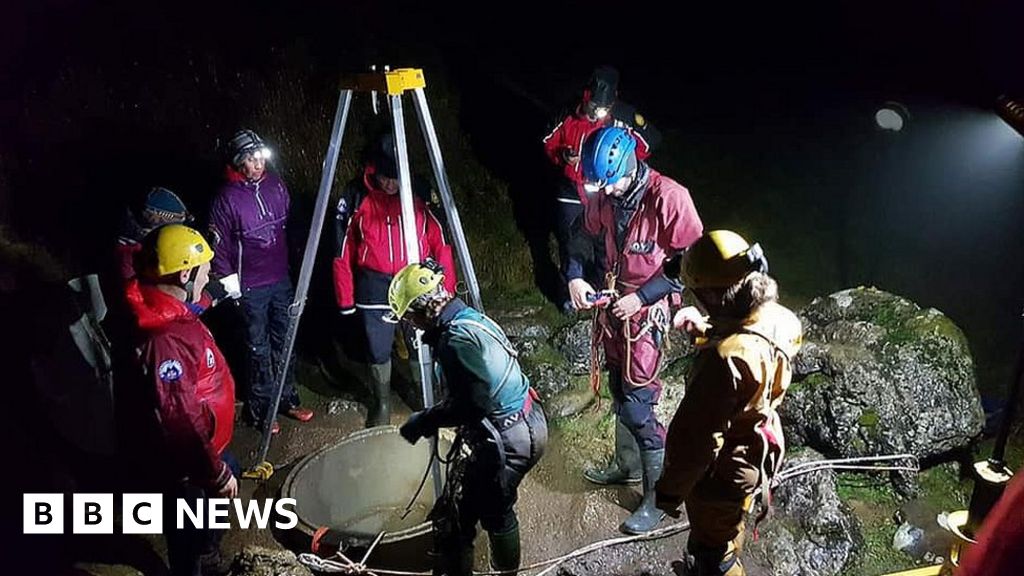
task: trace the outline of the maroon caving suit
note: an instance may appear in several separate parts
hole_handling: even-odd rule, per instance
[[[664,281],[663,261],[685,249],[701,236],[703,227],[687,188],[641,163],[640,185],[646,187],[620,241],[617,237],[616,201],[602,193],[594,195],[585,210],[585,225],[588,233],[604,236],[607,259],[607,269],[616,275],[616,288],[622,296],[637,292],[650,282]],[[649,301],[628,320],[628,338],[622,322],[613,316],[610,309],[600,310],[598,319],[610,381],[609,386],[616,401],[616,411],[620,419],[635,436],[642,450],[657,450],[664,447],[665,428],[656,418],[653,410],[660,396],[662,383],[658,375],[661,361],[660,341],[671,323],[668,295],[661,295],[654,301]]]

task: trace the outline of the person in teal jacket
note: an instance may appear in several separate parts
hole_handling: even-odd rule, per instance
[[[443,541],[434,543],[439,552],[436,572],[456,576],[471,576],[473,565],[473,543],[478,522],[488,532],[492,570],[513,575],[520,567],[520,544],[518,520],[514,509],[520,482],[541,457],[547,444],[547,422],[537,397],[519,364],[516,351],[498,324],[444,289],[444,270],[430,260],[406,266],[392,280],[388,294],[393,320],[401,319],[424,331],[422,341],[433,348],[436,360],[436,371],[448,394],[439,404],[413,414],[400,429],[401,436],[414,445],[421,437],[434,436],[441,427],[456,427],[473,452],[467,460],[454,504],[455,512],[433,519],[451,529],[435,529]]]

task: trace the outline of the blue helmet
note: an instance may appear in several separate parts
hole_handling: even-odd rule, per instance
[[[629,173],[636,166],[634,154],[637,145],[635,140],[626,129],[618,127],[604,127],[591,134],[584,143],[581,160],[584,180],[587,190],[594,191],[613,184]]]

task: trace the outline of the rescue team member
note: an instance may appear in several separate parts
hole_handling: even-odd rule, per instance
[[[391,282],[388,297],[393,315],[424,331],[423,342],[433,347],[438,374],[449,394],[441,403],[413,414],[400,429],[401,435],[413,445],[422,437],[435,435],[440,427],[458,427],[460,436],[473,449],[461,477],[461,487],[446,486],[454,495],[439,517],[433,514],[437,535],[438,564],[435,573],[453,576],[471,576],[474,538],[478,521],[489,535],[492,570],[512,574],[520,567],[520,541],[518,520],[514,509],[520,482],[541,457],[547,444],[547,422],[537,396],[517,361],[517,353],[500,327],[492,320],[451,294],[445,287],[444,271],[432,261],[404,267]]]
[[[339,255],[333,261],[333,275],[338,306],[342,315],[354,314],[358,309],[366,340],[366,364],[374,404],[368,408],[366,427],[390,424],[390,389],[392,369],[391,355],[397,327],[395,323],[386,321],[384,315],[389,315],[388,288],[395,274],[408,264],[402,220],[398,173],[393,137],[389,134],[379,140],[378,147],[365,166],[359,190],[347,190],[339,202],[339,225],[344,225],[345,232]],[[413,207],[416,221],[415,228],[421,257],[434,259],[446,270],[445,285],[449,293],[454,293],[456,282],[452,252],[444,237],[441,225],[420,196],[413,196]],[[418,358],[411,354],[413,379],[419,376]],[[346,212],[354,210],[350,217],[341,218],[343,204]]]
[[[792,377],[792,359],[802,344],[800,319],[778,303],[778,283],[768,275],[768,264],[759,245],[751,245],[734,231],[718,230],[703,235],[683,256],[681,280],[707,314],[706,319],[693,306],[677,312],[673,324],[689,333],[705,337],[688,377],[686,393],[668,429],[664,472],[657,484],[657,506],[674,516],[683,502],[691,525],[688,548],[696,560],[699,575],[741,576],[745,573],[739,558],[744,536],[744,519],[759,488],[766,494],[785,448],[778,410]]]
[[[555,192],[555,235],[558,246],[560,271],[564,277],[568,276],[570,244],[578,244],[577,252],[586,253],[587,257],[582,263],[588,268],[589,275],[595,278],[603,278],[604,254],[600,240],[581,233],[581,222],[587,197],[583,189],[583,172],[579,161],[584,142],[589,135],[602,127],[615,126],[630,129],[637,141],[636,155],[644,161],[661,140],[660,133],[631,105],[618,99],[619,71],[606,65],[595,69],[582,93],[582,98],[568,114],[563,115],[556,126],[543,140],[545,153],[554,166],[561,171],[561,179]],[[570,299],[562,303],[562,312],[572,310]]]
[[[290,208],[289,193],[282,180],[265,166],[271,154],[261,138],[252,130],[240,130],[227,142],[226,182],[212,202],[210,224],[217,253],[211,266],[219,278],[238,274],[242,293],[241,302],[245,314],[250,364],[247,395],[246,419],[263,430],[268,420],[273,420],[273,431],[277,430],[276,414],[268,414],[279,377],[279,366],[283,366],[290,310],[294,294],[289,272],[288,243],[285,230]],[[312,410],[302,407],[294,383],[295,360],[293,352],[278,411],[304,423],[313,417]]]
[[[232,438],[234,423],[234,381],[224,358],[209,331],[199,319],[199,300],[208,281],[213,251],[197,231],[180,224],[171,224],[156,229],[145,238],[136,259],[137,282],[129,284],[128,298],[139,326],[139,362],[141,386],[150,405],[138,408],[152,416],[147,422],[149,429],[136,431],[150,443],[139,457],[145,459],[147,465],[141,471],[165,496],[164,530],[172,575],[200,576],[203,569],[219,563],[219,544],[223,531],[174,528],[174,500],[180,498],[236,497],[238,464],[225,450]]]
[[[596,484],[621,484],[642,480],[643,497],[640,505],[620,527],[625,533],[638,534],[652,530],[663,516],[654,506],[654,484],[662,471],[665,431],[653,412],[661,393],[661,346],[669,325],[669,296],[682,290],[676,279],[665,276],[663,263],[691,245],[701,234],[702,224],[686,187],[648,167],[636,154],[637,143],[628,129],[611,127],[599,129],[585,141],[581,160],[586,188],[592,195],[585,208],[585,225],[588,232],[604,239],[609,279],[607,289],[615,289],[617,298],[612,305],[597,310],[595,344],[603,344],[614,410],[617,416],[615,460],[604,470],[586,470],[585,477]],[[574,261],[570,266],[569,294],[576,309],[592,309],[595,290],[582,276],[581,267]]]

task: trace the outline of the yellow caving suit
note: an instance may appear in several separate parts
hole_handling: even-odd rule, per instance
[[[656,485],[658,508],[672,512],[684,501],[691,528],[688,547],[697,559],[699,574],[743,575],[744,571],[737,558],[743,542],[744,515],[750,510],[756,489],[765,488],[781,461],[784,445],[777,409],[792,378],[791,361],[803,341],[800,320],[788,309],[776,303],[766,303],[740,322],[712,318],[708,342],[701,346],[688,378],[686,394],[670,425],[667,435],[664,472]]]

